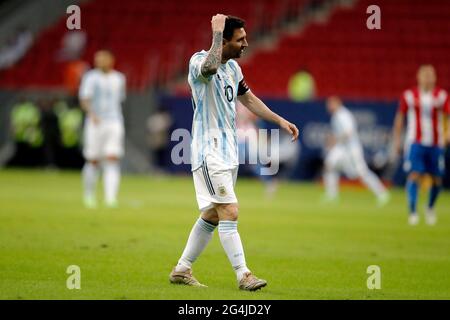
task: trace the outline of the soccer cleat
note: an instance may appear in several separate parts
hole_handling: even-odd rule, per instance
[[[320,200],[320,203],[325,204],[337,204],[339,201],[339,196],[335,195],[323,194]]]
[[[426,208],[425,213],[425,219],[427,224],[431,226],[435,225],[437,221],[437,217],[433,209],[431,208]]]
[[[278,183],[275,181],[270,181],[266,183],[266,190],[265,190],[267,198],[272,199],[274,196],[278,188]]]
[[[200,283],[192,274],[192,269],[189,269],[183,272],[178,272],[174,269],[176,269],[175,267],[170,274],[169,279],[170,283],[175,284],[182,284],[190,286],[201,287],[208,287],[205,285]]]
[[[118,208],[118,201],[116,200],[111,200],[109,201],[105,201],[105,204],[107,208],[112,208],[110,209]]]
[[[390,194],[387,192],[383,192],[377,199],[377,203],[378,207],[384,207],[390,200]]]
[[[262,279],[259,279],[252,274],[251,272],[246,272],[243,276],[241,280],[239,282],[239,289],[244,290],[251,291],[255,291],[260,289],[266,286],[267,285],[267,281]]]
[[[86,196],[85,196],[83,200],[84,206],[89,209],[93,209],[97,208],[97,202],[95,198],[96,197]]]
[[[408,219],[408,221],[409,225],[414,226],[418,224],[419,222],[419,217],[417,213],[411,213],[413,214],[409,214]]]

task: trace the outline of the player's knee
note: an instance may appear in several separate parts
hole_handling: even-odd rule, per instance
[[[367,178],[371,173],[367,167],[357,167],[356,169],[356,173],[359,178],[359,179],[363,180]]]
[[[94,166],[98,166],[99,162],[98,160],[88,160],[87,162],[92,165]]]
[[[118,161],[120,159],[116,156],[112,155],[108,156],[106,158],[107,161],[114,162]]]
[[[331,161],[326,161],[325,164],[325,172],[329,172],[333,171],[335,166],[333,164]]]
[[[212,224],[217,225],[219,221],[219,217],[216,210],[213,208],[209,209],[209,210],[202,212],[201,217],[204,220]]]
[[[441,186],[442,184],[442,178],[440,177],[434,176],[433,178],[432,176],[432,181],[433,185],[437,186]]]
[[[219,214],[219,218],[220,220],[237,221],[238,219],[238,204],[218,204],[216,208]]]
[[[408,179],[409,181],[418,182],[420,178],[420,174],[416,172],[412,172],[408,175]]]

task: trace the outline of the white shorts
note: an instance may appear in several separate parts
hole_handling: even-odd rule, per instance
[[[350,147],[334,146],[329,152],[326,157],[325,163],[327,167],[331,168],[335,170],[342,171],[349,178],[353,179],[361,176],[365,174],[368,169],[364,157],[363,151],[361,147]]]
[[[213,207],[215,203],[238,203],[234,190],[234,187],[236,183],[238,171],[238,166],[231,168],[226,168],[215,158],[209,155],[208,155],[200,168],[193,171],[193,178],[199,210],[203,212]]]
[[[124,127],[122,123],[118,121],[101,121],[96,126],[91,120],[87,119],[84,128],[84,141],[83,154],[86,160],[97,160],[102,159],[108,156],[122,157],[124,152]]]

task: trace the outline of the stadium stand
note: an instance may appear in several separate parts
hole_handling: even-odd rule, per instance
[[[367,0],[361,0],[349,8],[336,7],[325,22],[310,22],[295,32],[279,36],[276,45],[268,49],[256,49],[242,65],[247,81],[255,92],[263,96],[286,98],[288,82],[292,74],[305,67],[314,77],[319,97],[337,94],[346,97],[366,99],[394,99],[406,87],[413,85],[417,66],[422,63],[433,63],[438,70],[439,82],[442,87],[450,88],[450,66],[447,62],[450,52],[450,38],[445,36],[450,32],[450,2],[443,0],[422,1],[418,0],[381,0],[376,3],[382,8],[382,30],[368,30],[365,25],[368,15],[365,9],[372,3]],[[172,79],[186,72],[187,61],[192,53],[200,48],[207,48],[210,42],[209,17],[217,12],[232,13],[247,19],[250,42],[262,31],[277,28],[296,11],[300,12],[309,1],[305,0],[268,0],[256,1],[222,0],[215,1],[193,0],[187,7],[182,0],[167,1],[117,0],[96,0],[82,4],[82,27],[88,37],[87,46],[82,58],[89,62],[95,50],[105,47],[114,51],[117,57],[118,68],[127,75],[128,85],[131,89],[141,90],[153,85],[163,86]],[[17,64],[8,70],[0,71],[0,85],[7,88],[22,87],[56,88],[62,84],[64,63],[55,58],[66,30],[64,16],[57,24],[41,33],[27,55]]]
[[[227,0],[210,1],[206,0],[192,0],[187,6],[183,0],[164,1],[122,0],[96,0],[81,5],[82,19],[82,28],[87,34],[88,41],[83,56],[84,61],[90,61],[94,51],[103,48],[108,48],[114,52],[117,58],[118,68],[127,75],[128,85],[131,89],[143,89],[151,85],[164,84],[168,80],[185,71],[187,61],[192,53],[199,48],[207,48],[210,41],[210,21],[204,17],[209,17],[218,12],[231,13],[247,20],[247,32],[252,35],[264,29],[272,28],[278,24],[291,12],[293,7],[300,8],[304,0],[293,0],[277,1],[273,0],[253,1]],[[64,62],[56,58],[63,36],[67,32],[65,16],[58,23],[40,34],[34,46],[20,63],[0,74],[0,85],[8,88],[21,87],[57,88],[63,81]]]
[[[300,68],[306,68],[314,76],[319,96],[323,97],[333,94],[354,98],[370,99],[377,98],[388,99],[397,98],[404,88],[413,85],[418,65],[425,63],[432,63],[437,67],[440,86],[450,88],[450,66],[447,61],[450,54],[450,39],[447,35],[450,31],[450,2],[441,0],[422,1],[418,0],[381,0],[376,2],[381,8],[381,30],[370,30],[366,28],[367,13],[366,8],[373,3],[365,0],[359,2],[352,8],[337,8],[326,23],[311,23],[294,35],[284,36],[273,50],[259,51],[243,67],[248,82],[254,91],[260,94],[267,94],[267,88],[271,89],[270,96],[287,97],[287,86],[290,76]]]

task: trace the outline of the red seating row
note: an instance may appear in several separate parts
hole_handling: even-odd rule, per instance
[[[448,34],[450,30],[450,2],[443,0],[431,0],[426,2],[419,0],[381,0],[377,2],[381,9],[381,30],[367,30],[366,25],[367,16],[366,9],[373,1],[361,0],[351,9],[337,9],[326,23],[313,23],[293,35],[282,37],[274,50],[257,52],[243,67],[247,81],[255,92],[264,95],[286,97],[287,93],[287,86],[290,76],[300,69],[307,69],[315,78],[319,96],[323,97],[332,94],[338,94],[349,97],[372,98],[397,98],[401,91],[415,83],[415,74],[418,66],[423,63],[432,63],[437,67],[439,84],[444,87],[450,89],[450,65],[447,60],[450,55],[450,38]]]
[[[88,43],[83,58],[91,63],[93,53],[100,48],[108,48],[116,54],[117,68],[126,73],[130,88],[141,89],[160,81],[174,78],[178,74],[185,71],[189,57],[197,50],[208,48],[210,40],[210,17],[219,12],[236,15],[246,19],[248,36],[265,25],[274,25],[281,20],[289,7],[304,2],[304,0],[285,0],[281,1],[271,0],[246,1],[238,0],[191,0],[187,2],[182,0],[159,1],[155,0],[95,0],[83,4],[81,8],[81,19],[82,29],[87,33]],[[62,63],[58,62],[56,56],[66,30],[65,15],[58,23],[40,34],[34,46],[20,63],[8,70],[0,72],[0,85],[5,87],[61,87],[63,80]]]

